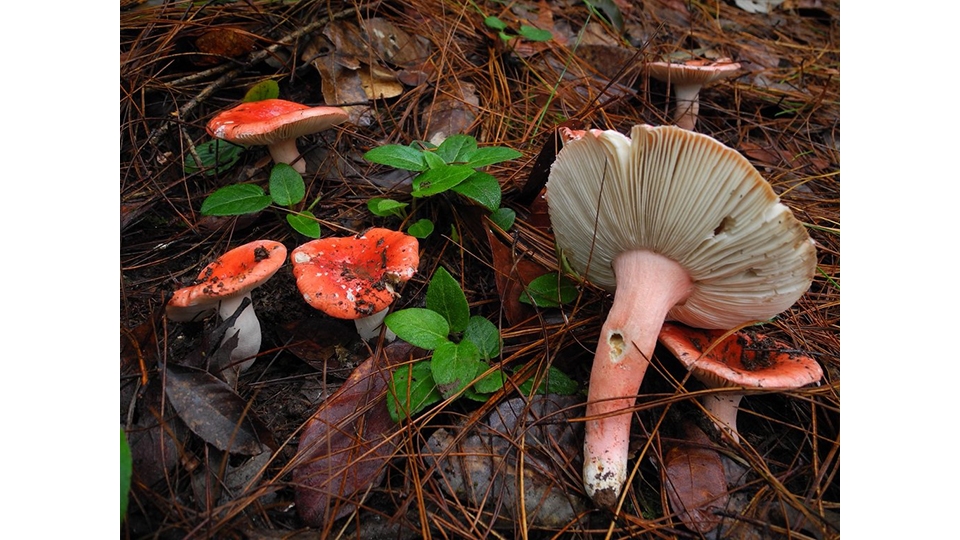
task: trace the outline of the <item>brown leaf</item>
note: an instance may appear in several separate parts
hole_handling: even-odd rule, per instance
[[[345,362],[345,345],[349,343],[355,333],[353,324],[346,324],[341,321],[333,319],[308,318],[298,319],[275,328],[282,341],[286,343],[287,350],[320,372],[344,380],[356,366],[356,362]]]
[[[373,53],[380,59],[396,66],[408,68],[422,65],[430,54],[429,44],[409,35],[385,18],[374,18],[366,19],[363,23]]]
[[[244,455],[256,455],[264,451],[263,445],[276,448],[270,430],[248,409],[247,402],[222,381],[204,371],[168,364],[166,368],[166,394],[177,413],[194,433],[218,449]]]
[[[230,58],[236,58],[247,54],[253,51],[256,42],[247,33],[234,28],[224,27],[217,27],[205,32],[196,39],[195,44],[198,51],[205,55],[197,57],[193,60],[196,65],[214,65],[219,64]]]
[[[445,90],[449,93],[441,93],[442,97],[438,98],[424,113],[424,123],[429,126],[427,138],[431,143],[439,145],[447,136],[462,133],[466,135],[476,120],[479,109],[479,98],[474,84],[466,82],[458,81],[456,88]]]
[[[488,227],[487,234],[493,257],[493,267],[495,271],[495,281],[500,295],[503,311],[508,323],[512,326],[520,323],[535,315],[536,311],[532,306],[519,302],[520,295],[525,289],[524,285],[536,278],[549,272],[545,267],[528,259],[515,255],[514,250],[499,237]]]
[[[302,519],[311,526],[318,526],[346,515],[357,506],[353,498],[381,482],[386,469],[386,464],[396,447],[397,439],[391,436],[399,427],[389,416],[385,400],[387,386],[391,367],[408,359],[416,348],[398,340],[362,363],[333,395],[323,403],[307,423],[302,432],[293,476],[297,510]]]
[[[687,528],[700,533],[706,533],[717,527],[722,518],[714,512],[725,507],[728,500],[728,493],[723,465],[718,453],[709,449],[692,445],[679,445],[668,452],[665,459],[664,482],[671,506]]]

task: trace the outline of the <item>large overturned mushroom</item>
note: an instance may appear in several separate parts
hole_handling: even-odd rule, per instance
[[[549,210],[557,244],[573,269],[589,282],[615,293],[614,300],[601,331],[590,378],[584,451],[584,484],[589,496],[603,506],[615,506],[624,482],[633,405],[665,318],[701,328],[728,329],[748,322],[767,320],[792,306],[811,285],[816,263],[815,248],[805,229],[745,158],[711,137],[671,126],[635,125],[629,138],[615,131],[587,131],[565,145],[552,166],[547,187]]]

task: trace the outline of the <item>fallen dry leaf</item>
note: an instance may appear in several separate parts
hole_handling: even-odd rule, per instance
[[[237,58],[252,52],[255,46],[255,40],[247,33],[234,28],[226,27],[218,27],[206,31],[196,39],[195,46],[202,55],[192,57],[195,64],[200,66],[220,64],[231,58]]]
[[[476,120],[479,109],[479,98],[474,84],[458,80],[456,88],[449,89],[445,92],[441,90],[440,96],[423,112],[424,124],[428,126],[427,140],[439,146],[446,137],[456,134],[467,134]]]
[[[666,455],[663,480],[671,506],[685,526],[695,532],[706,533],[714,529],[720,524],[722,517],[715,512],[725,508],[729,498],[724,468],[719,454],[715,451],[696,444],[682,444],[671,449]],[[696,440],[709,442],[708,438],[704,435]]]
[[[515,255],[514,250],[502,240],[488,227],[487,236],[492,253],[495,282],[500,296],[503,313],[509,324],[513,326],[531,318],[536,314],[535,307],[519,302],[520,295],[525,289],[525,285],[534,279],[549,272],[545,267],[525,257],[521,254]]]

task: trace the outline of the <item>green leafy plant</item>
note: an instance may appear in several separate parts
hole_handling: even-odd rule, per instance
[[[234,184],[225,186],[215,191],[206,198],[201,206],[201,214],[213,216],[228,216],[248,214],[259,212],[273,205],[286,212],[286,220],[293,229],[307,237],[320,238],[320,225],[309,208],[297,211],[295,207],[305,199],[305,185],[302,176],[289,164],[279,163],[272,167],[269,182],[269,194],[261,187],[255,184]]]
[[[372,149],[364,155],[365,159],[372,162],[418,173],[412,180],[412,194],[414,201],[450,191],[457,193],[481,205],[491,211],[491,218],[504,229],[508,229],[516,215],[511,210],[500,207],[502,192],[498,181],[491,175],[477,169],[523,156],[520,152],[509,148],[496,146],[478,147],[476,139],[468,135],[459,134],[448,137],[438,146],[422,142],[416,142],[409,146],[390,144]],[[408,216],[409,204],[386,198],[376,198],[368,201],[368,209],[377,216],[395,216],[405,220]],[[408,233],[419,237],[425,231],[432,231],[432,223],[428,226],[422,218],[409,227]]]
[[[129,500],[129,492],[131,484],[132,470],[132,454],[123,428],[120,428],[120,517],[121,523],[126,517]]]
[[[441,267],[436,271],[427,287],[425,308],[410,308],[394,312],[386,317],[385,324],[400,338],[415,346],[432,351],[432,358],[399,368],[393,373],[387,405],[392,418],[398,422],[421,411],[433,403],[459,395],[478,401],[485,401],[503,386],[506,375],[499,369],[490,369],[489,361],[500,354],[501,338],[498,328],[483,316],[471,315],[466,297],[458,283],[448,271]],[[537,392],[572,393],[576,391],[576,383],[558,371],[554,371],[545,379],[554,383],[539,386]],[[531,380],[525,383],[527,393],[533,388]]]
[[[544,308],[557,307],[574,301],[578,294],[576,283],[567,277],[556,273],[548,273],[534,279],[525,287],[525,291],[521,293],[519,298],[520,302]]]
[[[518,31],[511,30],[506,23],[497,17],[493,16],[489,16],[484,19],[485,26],[497,31],[500,38],[504,41],[508,41],[515,38],[521,37],[530,41],[541,42],[550,40],[553,37],[551,32],[528,25],[521,25]]]

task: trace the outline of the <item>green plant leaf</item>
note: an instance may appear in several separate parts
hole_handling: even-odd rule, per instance
[[[412,195],[415,197],[425,197],[437,194],[448,190],[462,182],[476,172],[473,168],[461,165],[444,165],[442,168],[430,169],[422,173],[412,180],[413,188]]]
[[[473,343],[477,348],[481,358],[485,360],[489,360],[498,356],[500,352],[501,342],[501,337],[498,328],[492,322],[485,318],[480,316],[474,315],[469,320],[464,331],[463,339]]]
[[[493,16],[489,16],[484,19],[484,24],[488,27],[495,30],[501,31],[506,29],[507,25],[502,20],[497,17]]]
[[[448,322],[450,332],[462,332],[467,326],[470,316],[468,302],[459,284],[447,270],[441,266],[435,272],[428,285],[426,296],[426,308],[440,314]]]
[[[517,36],[514,36],[509,34],[505,31],[500,31],[498,34],[501,40],[505,41],[509,41],[510,40]]]
[[[120,519],[121,523],[124,521],[127,511],[129,499],[129,492],[131,484],[132,468],[132,454],[123,428],[120,428]]]
[[[406,342],[424,349],[432,350],[442,343],[448,341],[449,325],[443,316],[429,309],[419,308],[409,308],[394,312],[386,316],[385,323],[389,329]]]
[[[275,204],[289,207],[302,201],[305,195],[305,185],[302,176],[290,164],[278,163],[273,166],[269,180],[269,192],[272,199]]]
[[[403,366],[394,371],[391,381],[390,390],[387,394],[387,408],[392,419],[397,423],[418,413],[428,406],[441,400],[443,396],[436,390],[436,384],[433,379],[430,362],[426,361],[422,361],[409,365]]]
[[[403,219],[406,213],[405,209],[409,204],[386,198],[373,198],[368,201],[368,209],[374,214],[381,217],[394,216]]]
[[[564,276],[560,276],[556,273],[549,273],[533,279],[527,286],[525,291],[521,293],[519,298],[520,302],[544,308],[557,307],[562,304],[569,303],[575,300],[578,294],[575,282]]]
[[[540,382],[535,393],[542,394],[573,395],[577,393],[579,389],[577,382],[555,367],[551,366],[548,370],[547,375]],[[533,376],[519,386],[519,391],[525,395],[531,395],[534,381]]]
[[[551,32],[527,25],[521,25],[519,31],[519,35],[530,41],[541,42],[550,40],[553,37]]]
[[[505,147],[488,146],[478,148],[467,157],[466,165],[473,168],[477,168],[494,164],[522,157],[523,154],[513,149]]]
[[[473,385],[473,389],[477,392],[483,394],[490,394],[499,390],[503,387],[506,377],[504,373],[499,369],[495,369],[494,371],[480,379]],[[485,398],[490,396],[484,396]]]
[[[477,147],[477,142],[472,136],[461,134],[455,134],[446,138],[437,149],[436,154],[444,160],[448,164],[459,162],[466,162],[469,155],[476,151]]]
[[[219,139],[214,139],[195,147],[197,154],[201,161],[205,176],[210,176],[226,171],[236,163],[245,148]],[[197,164],[192,154],[188,152],[184,161],[184,173],[189,174],[197,172],[202,168]]]
[[[434,223],[428,219],[424,218],[410,225],[407,230],[408,234],[420,239],[428,237],[434,231]]]
[[[398,169],[416,171],[423,171],[427,169],[427,166],[423,156],[423,152],[407,146],[393,144],[382,146],[372,149],[364,154],[364,159],[371,162],[391,166]]]
[[[443,343],[434,350],[430,364],[433,377],[439,391],[445,398],[449,398],[473,382],[478,373],[487,368],[486,364],[479,359],[479,354],[474,344],[468,341],[463,341],[458,344],[448,341]]]
[[[266,195],[263,189],[253,184],[235,184],[221,187],[205,199],[201,206],[202,215],[224,216],[250,214],[258,212],[269,206],[272,200],[270,196]]]
[[[437,153],[429,151],[425,151],[423,154],[424,161],[429,169],[438,169],[447,167],[447,164]]]
[[[260,101],[268,99],[275,99],[279,97],[279,85],[275,80],[267,79],[256,84],[249,89],[243,98],[243,102],[249,102]]]
[[[319,223],[312,212],[305,210],[295,214],[287,214],[286,219],[288,223],[294,230],[307,237],[316,239],[320,238],[321,230]]]
[[[613,0],[584,0],[584,3],[595,12],[599,11],[603,17],[607,19],[614,27],[619,32],[623,32],[624,26],[624,20],[619,8]]]
[[[516,215],[515,211],[509,208],[498,208],[491,213],[489,217],[494,223],[504,231],[508,231],[513,225],[515,221]]]
[[[500,186],[497,179],[487,173],[478,171],[459,184],[450,189],[464,196],[477,202],[492,211],[496,210],[500,205],[502,194]]]

